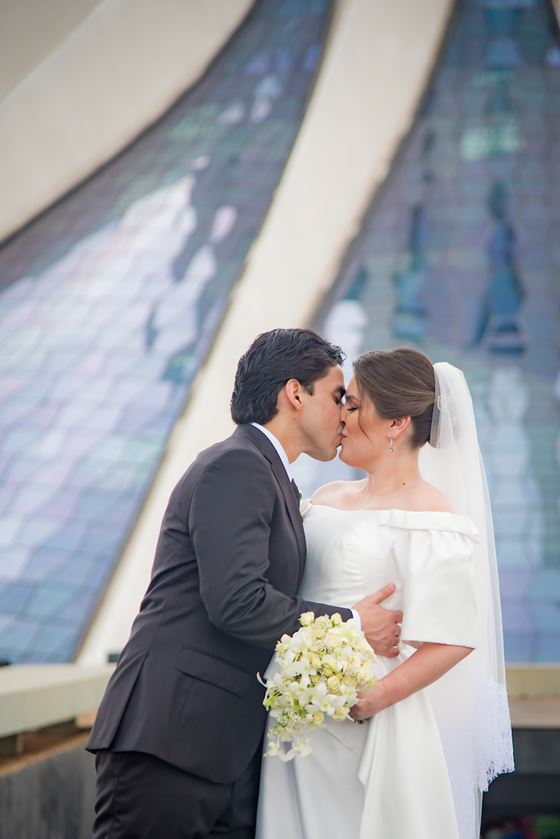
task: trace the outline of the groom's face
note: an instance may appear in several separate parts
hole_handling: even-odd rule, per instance
[[[342,424],[341,420],[342,400],[345,392],[343,374],[341,368],[337,366],[329,368],[328,374],[314,382],[312,395],[306,392],[302,394],[303,402],[303,409],[300,415],[300,430],[303,436],[303,451],[315,458],[322,461],[332,460],[336,455],[341,439]]]

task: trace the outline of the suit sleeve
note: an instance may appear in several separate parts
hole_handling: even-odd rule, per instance
[[[231,451],[207,467],[194,490],[189,512],[189,530],[198,563],[201,598],[210,620],[220,630],[237,638],[271,650],[283,633],[292,633],[299,628],[298,618],[302,612],[313,611],[317,614],[340,612],[344,620],[351,617],[350,610],[314,603],[286,595],[274,588],[268,581],[270,530],[276,495],[269,468],[258,455],[245,451]]]

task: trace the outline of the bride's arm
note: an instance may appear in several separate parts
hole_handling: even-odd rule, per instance
[[[473,648],[437,643],[426,642],[421,645],[420,649],[390,673],[378,681],[374,687],[362,693],[360,701],[351,710],[351,716],[356,720],[363,720],[428,686],[442,676],[471,652]]]

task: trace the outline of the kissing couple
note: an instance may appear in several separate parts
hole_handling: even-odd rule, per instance
[[[497,774],[513,769],[492,519],[470,394],[461,370],[411,349],[366,352],[354,362],[354,375],[345,388],[342,351],[310,330],[278,329],[259,335],[239,361],[231,403],[234,434],[200,453],[174,488],[162,524],[149,586],[100,706],[87,748],[96,754],[97,792],[94,839],[339,839],[475,839],[479,836],[482,793]],[[376,654],[376,684],[362,691],[348,721],[328,722],[310,734],[311,754],[288,762],[261,755],[267,721],[258,674],[265,672],[280,636],[296,632],[302,612],[354,618]],[[338,448],[341,461],[366,473],[364,479],[326,484],[302,505],[289,466],[303,452],[323,462],[335,458]]]

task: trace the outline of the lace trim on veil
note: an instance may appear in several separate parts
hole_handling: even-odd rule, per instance
[[[501,774],[514,771],[512,735],[506,686],[497,683],[487,686],[487,694],[485,698],[480,697],[477,716],[476,740],[477,750],[479,757],[477,769],[477,785],[482,792],[487,791],[490,783]]]

